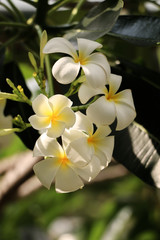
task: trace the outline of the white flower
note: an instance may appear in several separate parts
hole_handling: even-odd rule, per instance
[[[67,39],[59,37],[50,39],[44,48],[43,52],[47,54],[50,53],[54,53],[58,52],[66,54],[70,56],[63,57],[56,62],[53,66],[52,71],[53,75],[58,82],[64,84],[68,84],[75,80],[80,70],[81,66],[89,84],[94,88],[98,87],[103,86],[107,83],[107,79],[110,74],[110,67],[106,57],[101,53],[92,53],[95,49],[103,47],[102,45],[94,41],[86,39],[80,38],[77,39],[79,53],[78,55],[74,47]]]
[[[55,181],[55,187],[57,192],[65,193],[75,191],[83,187],[84,185],[82,179],[87,181],[91,181],[98,174],[100,170],[99,162],[97,158],[93,157],[91,162],[89,163],[79,155],[75,153],[71,147],[67,145],[62,147],[57,141],[58,140],[48,137],[44,132],[39,138],[36,143],[33,152],[35,156],[45,156],[45,159],[35,164],[33,168],[36,175],[44,186],[49,189],[54,179]]]
[[[75,119],[75,115],[73,111],[71,109],[72,101],[66,97],[62,95],[58,94],[53,96],[48,99],[45,95],[41,94],[35,98],[32,104],[33,109],[36,114],[31,116],[29,119],[30,123],[31,123],[32,127],[38,130],[46,130],[47,135],[54,138],[61,136],[65,129],[65,128],[69,128],[74,125]]]
[[[136,116],[136,113],[132,96],[131,90],[127,89],[120,92],[116,93],[118,90],[120,86],[122,79],[122,77],[117,75],[111,74],[110,80],[109,83],[109,90],[105,87],[100,89],[95,90],[91,88],[85,82],[82,86],[82,87],[79,92],[79,97],[80,99],[83,103],[89,100],[89,99],[97,94],[102,94],[104,95],[100,97],[88,107],[86,113],[90,120],[91,119],[97,126],[102,125],[109,125],[114,122],[114,121],[117,117],[117,125],[116,130],[121,130],[128,126],[133,121]]]
[[[99,159],[101,170],[107,166],[111,160],[112,155],[114,146],[114,137],[112,136],[107,136],[111,133],[111,129],[107,126],[102,126],[98,127],[96,131],[94,133],[94,127],[90,120],[88,119],[86,115],[85,115],[80,112],[76,112],[76,121],[74,126],[70,129],[65,131],[63,135],[63,139],[64,143],[69,144],[70,142],[70,145],[76,153],[80,155],[84,158],[89,162],[91,158],[91,157],[95,156]]]

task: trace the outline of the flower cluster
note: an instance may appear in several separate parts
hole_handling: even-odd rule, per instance
[[[115,130],[121,130],[127,127],[134,119],[136,114],[131,91],[129,89],[118,92],[122,80],[121,76],[111,74],[110,67],[107,58],[100,52],[93,52],[97,49],[103,46],[95,41],[81,38],[77,39],[77,47],[76,49],[68,40],[58,37],[48,41],[43,50],[44,54],[55,53],[63,53],[67,55],[59,59],[52,67],[52,74],[57,81],[62,84],[77,83],[78,85],[77,89],[79,99],[82,105],[77,107],[72,106],[73,102],[69,98],[69,94],[64,95],[58,94],[54,95],[49,98],[42,94],[38,96],[33,100],[32,105],[35,114],[29,118],[31,125],[40,132],[40,136],[35,145],[33,152],[34,156],[42,156],[45,158],[34,165],[34,169],[35,173],[43,185],[49,189],[53,181],[55,181],[55,187],[57,192],[71,192],[79,189],[84,186],[84,181],[90,181],[96,177],[102,169],[106,168],[111,160],[114,147],[114,136],[109,125],[116,121],[117,125]],[[85,114],[79,111],[81,109],[86,110]]]

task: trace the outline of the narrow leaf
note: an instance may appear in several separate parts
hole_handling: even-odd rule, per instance
[[[146,46],[158,44],[160,41],[160,19],[159,17],[147,16],[120,16],[112,29],[109,33],[110,34],[114,36],[122,39],[137,45]]]
[[[30,51],[28,54],[29,59],[31,63],[34,68],[34,69],[37,73],[38,71],[37,63],[34,56]]]

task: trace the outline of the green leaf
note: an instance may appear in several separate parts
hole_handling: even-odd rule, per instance
[[[30,51],[28,54],[29,59],[31,63],[34,68],[34,69],[37,73],[38,71],[37,63],[34,56]]]
[[[112,29],[109,33],[109,34],[127,41],[134,44],[144,46],[148,46],[158,44],[160,41],[160,19],[159,17],[147,16],[120,16]]]
[[[131,172],[137,176],[146,183],[155,187],[160,188],[160,179],[159,175],[160,171],[160,144],[157,140],[152,138],[144,128],[139,125],[135,123],[131,125],[126,129],[117,133],[115,139],[115,149],[113,155],[116,161],[120,162],[122,164]]]
[[[40,66],[43,70],[44,64],[44,58],[45,54],[43,54],[43,49],[47,42],[48,36],[47,37],[47,32],[44,30],[41,35],[40,44]]]
[[[123,0],[106,0],[93,7],[88,13],[75,28],[67,34],[66,35],[67,38],[72,39],[70,38],[80,37],[87,38],[93,40],[94,40],[104,35],[111,30],[111,29],[115,23],[123,6]]]

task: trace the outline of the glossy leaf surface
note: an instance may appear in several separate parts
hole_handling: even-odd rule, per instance
[[[110,34],[114,36],[130,42],[137,45],[147,46],[152,45],[158,44],[160,41],[160,19],[159,17],[147,16],[120,16],[116,22],[114,26],[110,32]]]

